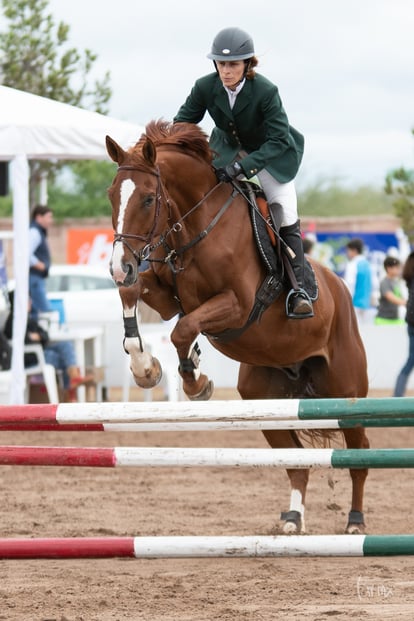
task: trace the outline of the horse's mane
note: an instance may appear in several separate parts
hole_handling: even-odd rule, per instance
[[[151,140],[156,147],[165,146],[170,146],[194,156],[199,157],[207,163],[211,164],[213,154],[209,146],[207,134],[197,125],[189,123],[173,123],[160,119],[158,120],[153,120],[146,125],[145,132],[141,136],[139,140],[133,148],[129,150],[129,154],[133,157],[141,154],[141,149],[147,138]]]

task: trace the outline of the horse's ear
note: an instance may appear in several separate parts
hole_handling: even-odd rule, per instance
[[[113,161],[121,165],[124,159],[126,154],[124,150],[111,138],[107,134],[106,139],[106,146],[108,154]]]
[[[156,157],[156,148],[154,144],[151,139],[147,137],[144,144],[142,152],[145,159],[150,165],[150,166],[154,166],[155,165]]]

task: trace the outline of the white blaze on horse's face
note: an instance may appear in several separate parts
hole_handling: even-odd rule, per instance
[[[120,188],[120,201],[119,210],[116,228],[116,233],[121,234],[125,231],[123,230],[125,219],[125,215],[128,204],[136,188],[135,184],[131,179],[127,179],[122,182]],[[122,268],[122,259],[124,251],[123,248],[122,241],[116,241],[114,244],[111,261],[111,265],[113,277],[116,282],[123,282],[125,278],[126,274]]]

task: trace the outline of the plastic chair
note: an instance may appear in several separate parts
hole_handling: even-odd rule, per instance
[[[11,369],[7,371],[0,371],[0,404],[4,405],[8,405],[10,401],[10,390],[12,382],[12,374]]]
[[[25,368],[26,377],[29,378],[34,375],[42,375],[50,403],[59,403],[59,396],[56,375],[56,369],[51,365],[46,363],[42,346],[39,344],[24,345],[24,353],[35,353],[37,360],[37,364],[29,367]]]

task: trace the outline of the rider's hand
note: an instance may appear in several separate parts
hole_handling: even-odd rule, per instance
[[[242,174],[244,174],[241,165],[237,161],[225,167],[216,169],[215,173],[218,180],[222,182],[230,182],[237,177]]]

